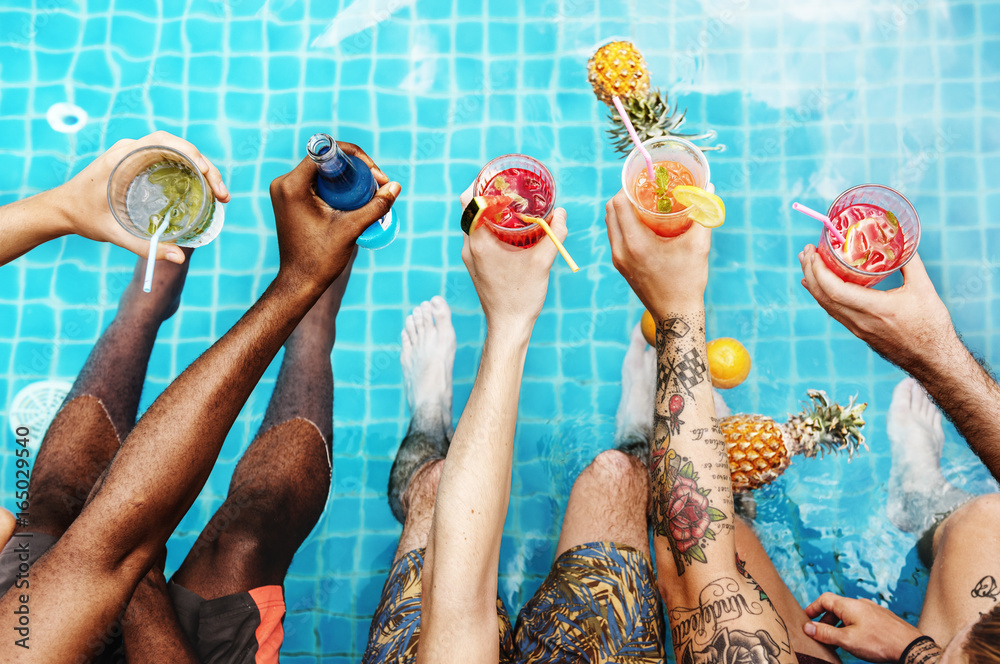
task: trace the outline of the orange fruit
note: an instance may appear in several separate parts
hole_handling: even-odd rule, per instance
[[[654,319],[648,310],[643,313],[640,323],[641,332],[648,344],[654,348],[656,347],[656,328]]]
[[[742,383],[747,377],[751,368],[751,358],[745,347],[738,340],[731,338],[720,338],[710,341],[707,345],[707,351],[710,371],[713,387],[720,389],[731,389]]]

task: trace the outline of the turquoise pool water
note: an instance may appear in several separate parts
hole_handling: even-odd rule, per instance
[[[220,166],[234,195],[222,239],[196,253],[180,313],[163,328],[149,368],[143,408],[190,362],[233,324],[263,290],[278,266],[267,185],[304,155],[307,136],[321,130],[362,145],[402,187],[403,234],[389,249],[360,255],[342,310],[336,354],[335,482],[326,514],[295,560],[287,581],[285,662],[357,662],[399,534],[384,497],[389,467],[408,420],[398,361],[398,336],[406,313],[422,300],[443,293],[453,306],[459,339],[455,397],[460,410],[471,388],[485,325],[461,258],[457,197],[489,158],[515,150],[542,159],[553,172],[572,232],[566,246],[584,269],[574,276],[558,262],[526,365],[511,505],[501,559],[501,592],[514,610],[534,591],[549,566],[571,480],[597,452],[610,446],[627,334],[642,310],[613,268],[603,224],[603,204],[620,186],[621,161],[603,138],[606,110],[591,94],[584,66],[595,44],[614,35],[632,38],[645,54],[656,84],[688,109],[688,130],[716,129],[727,150],[710,156],[714,181],[728,208],[727,224],[715,235],[709,303],[709,336],[737,336],[751,352],[755,366],[747,383],[725,395],[733,409],[784,417],[812,387],[868,401],[869,451],[854,459],[797,460],[783,478],[758,495],[758,530],[781,571],[802,603],[827,590],[876,599],[914,619],[928,576],[912,550],[914,538],[895,529],[884,515],[890,461],[884,411],[901,374],[828,318],[800,286],[796,254],[819,233],[810,221],[789,211],[793,199],[822,210],[841,190],[864,181],[890,184],[908,195],[923,219],[922,257],[970,347],[996,363],[1000,322],[1000,225],[989,212],[1000,207],[1000,2],[871,2],[681,0],[655,4],[626,0],[423,0],[295,2],[168,0],[146,3],[0,0],[0,204],[59,184],[117,140],[163,129],[185,136]],[[41,379],[72,380],[113,312],[134,258],[121,250],[66,238],[0,269],[0,417],[4,450],[13,450],[7,410],[19,390]],[[275,362],[243,411],[201,496],[170,543],[169,567],[174,569],[225,494],[231,472],[261,420],[279,366]],[[946,477],[972,492],[991,490],[991,480],[951,428],[945,450]],[[57,133],[44,117],[59,102],[76,103],[91,118],[77,134]],[[1,454],[0,497],[12,499],[12,454]]]

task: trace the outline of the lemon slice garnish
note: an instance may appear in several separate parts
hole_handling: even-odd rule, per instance
[[[708,228],[715,228],[723,225],[725,218],[725,206],[721,198],[698,187],[687,185],[678,185],[672,192],[674,197],[677,202],[689,208],[689,217],[694,221]]]

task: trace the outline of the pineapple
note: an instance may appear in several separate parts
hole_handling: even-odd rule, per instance
[[[643,56],[630,41],[613,41],[599,48],[587,63],[588,78],[598,98],[607,105],[612,105],[612,97],[617,96],[623,99],[646,95],[649,89],[649,75]]]
[[[661,136],[671,136],[693,141],[715,139],[716,133],[713,129],[700,134],[681,133],[677,131],[684,122],[686,111],[672,113],[667,94],[655,90],[643,96],[622,99],[623,106],[641,142]],[[615,150],[621,154],[628,154],[633,148],[632,140],[624,124],[615,109],[610,109],[609,116],[611,127],[607,130]],[[725,146],[717,146],[699,147],[702,151],[723,151]]]
[[[631,139],[624,124],[613,107],[612,97],[618,96],[641,142],[659,136],[674,136],[694,141],[715,138],[714,130],[699,134],[682,134],[677,131],[683,122],[686,112],[672,112],[667,95],[657,90],[650,92],[650,78],[643,56],[630,41],[614,41],[600,47],[588,62],[588,78],[598,98],[611,108],[609,118],[611,125],[608,131],[616,150],[622,154],[628,154],[632,148]],[[701,147],[702,151],[723,150],[724,146]]]
[[[798,415],[791,416],[786,424],[778,424],[773,419],[758,415],[736,415],[724,418],[720,423],[729,456],[733,490],[737,492],[753,490],[771,482],[783,473],[790,463],[790,457],[797,453],[812,458],[819,453],[847,451],[849,458],[861,447],[867,448],[861,429],[865,423],[862,416],[867,404],[856,404],[853,396],[846,408],[830,401],[824,391],[810,389],[807,393],[811,401]]]

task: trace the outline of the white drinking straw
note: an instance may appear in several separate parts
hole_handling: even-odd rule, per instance
[[[143,291],[147,293],[151,292],[152,282],[155,268],[157,249],[160,238],[169,224],[169,217],[167,217],[155,231],[150,240],[150,249],[148,254],[144,280]]]
[[[636,147],[642,154],[646,162],[648,173],[648,179],[650,183],[655,183],[655,179],[653,163],[650,154],[643,146],[619,98],[614,95],[613,102],[619,114],[621,119]]]

